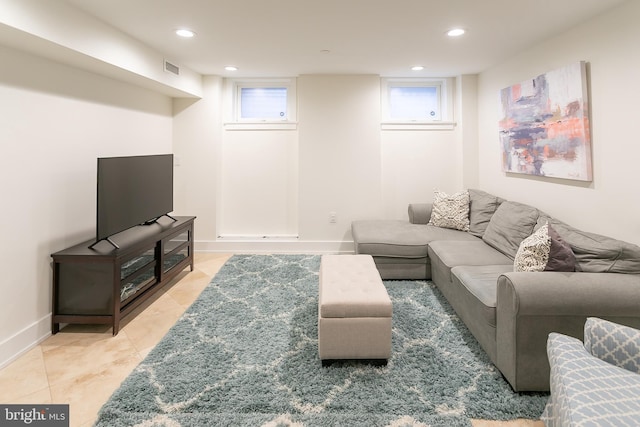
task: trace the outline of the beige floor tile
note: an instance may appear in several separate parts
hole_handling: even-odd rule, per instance
[[[42,350],[39,346],[32,349],[15,361],[0,371],[0,398],[0,402],[16,401],[24,397],[32,395],[39,392],[45,391],[49,394],[49,385]]]
[[[187,309],[207,286],[209,284],[211,276],[210,276],[199,270],[196,270],[184,278],[178,284],[167,291],[167,294],[171,296],[175,301]]]
[[[137,353],[125,358],[120,358],[109,364],[97,366],[93,371],[82,373],[51,386],[52,403],[70,404],[70,426],[78,426],[94,421],[99,410],[121,383],[142,360]]]
[[[65,347],[77,345],[85,345],[89,342],[104,340],[111,336],[112,330],[110,326],[106,325],[80,325],[76,324],[66,326],[58,333],[47,338],[40,346],[42,348],[43,354],[59,347]]]
[[[195,253],[194,256],[196,269],[200,270],[211,277],[216,274],[224,263],[232,256],[231,254],[209,253]]]
[[[47,387],[36,392],[26,395],[14,398],[7,400],[0,399],[0,402],[7,404],[49,404],[53,403],[51,396],[50,388],[47,384]]]
[[[59,345],[49,348],[43,349],[43,355],[50,386],[65,383],[77,378],[83,378],[104,367],[108,367],[121,360],[125,360],[134,357],[139,358],[138,352],[127,335],[123,334],[112,336],[110,329],[101,334],[93,333],[79,334],[85,339],[74,339],[68,338],[69,345]],[[68,336],[73,334],[64,330],[52,337],[61,342],[65,337],[56,338],[60,336]]]
[[[141,351],[151,347],[155,346],[177,320],[184,312],[186,308],[178,303],[170,295],[166,294],[160,297],[144,311],[138,315],[130,319],[128,323],[122,328],[120,333],[128,337],[133,345],[136,351]]]

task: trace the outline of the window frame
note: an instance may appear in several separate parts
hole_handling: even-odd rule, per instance
[[[297,125],[297,105],[296,82],[296,78],[254,78],[248,79],[231,79],[231,103],[232,109],[230,121],[225,124],[225,128],[229,130],[264,129],[296,129]],[[246,88],[287,88],[287,114],[283,119],[277,118],[241,118],[241,91]]]
[[[453,114],[453,78],[381,78],[381,128],[384,130],[452,130],[456,125]],[[435,87],[440,111],[440,119],[433,119],[426,117],[423,119],[395,118],[391,117],[391,106],[390,93],[392,87]]]

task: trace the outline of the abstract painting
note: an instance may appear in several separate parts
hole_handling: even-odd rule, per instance
[[[506,172],[584,181],[592,181],[590,124],[585,62],[577,62],[568,66],[542,74],[530,80],[502,89],[500,93],[502,116],[499,122],[500,140],[502,151],[503,170]]]

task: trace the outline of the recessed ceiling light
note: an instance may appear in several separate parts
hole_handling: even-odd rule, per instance
[[[448,31],[447,30],[447,35],[451,37],[457,37],[462,35],[465,34],[465,30],[461,28],[455,28]]]
[[[424,66],[414,66],[410,68],[412,69],[410,70],[415,71],[420,71],[424,69]]]
[[[238,69],[237,67],[233,66],[225,66],[225,70],[230,71],[237,71]]]
[[[175,32],[178,36],[186,38],[190,38],[195,36],[195,32],[191,31],[193,30],[185,29],[177,29]]]

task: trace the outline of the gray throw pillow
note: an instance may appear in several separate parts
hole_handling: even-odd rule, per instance
[[[574,254],[570,246],[557,232],[552,226],[547,223],[548,233],[550,240],[550,247],[549,258],[544,270],[547,271],[552,271],[571,272],[575,271],[576,259]]]
[[[473,189],[469,189],[470,204],[469,213],[469,233],[477,237],[482,237],[491,219],[501,202],[497,197],[481,190]]]
[[[495,213],[492,217],[482,238],[484,242],[511,258],[514,259],[520,244],[527,237],[531,235],[536,224],[539,215],[537,209],[521,203],[510,201],[504,201],[497,209]]]

